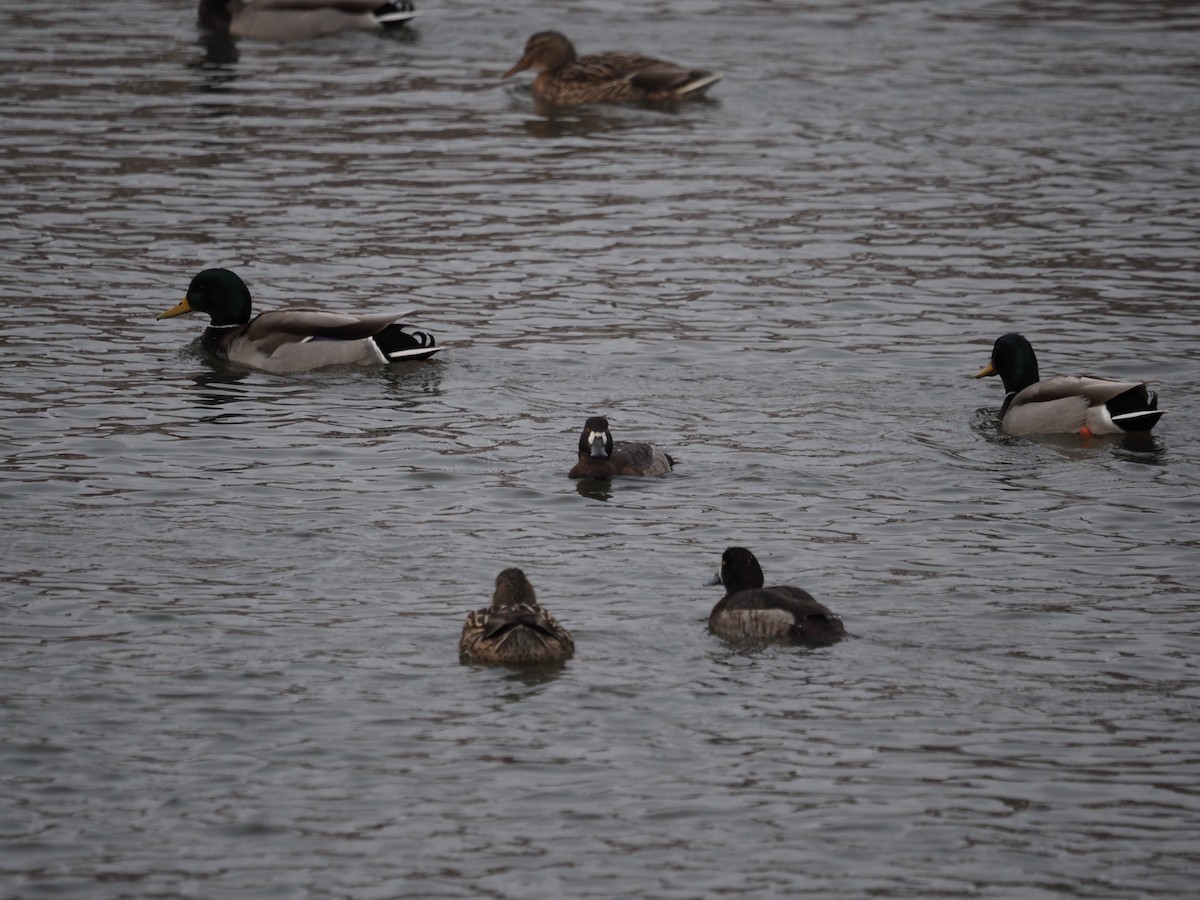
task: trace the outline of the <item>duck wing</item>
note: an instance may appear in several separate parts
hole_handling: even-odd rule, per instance
[[[1039,381],[1017,393],[1011,404],[1013,406],[1054,401],[1069,398],[1083,398],[1091,405],[1103,405],[1121,394],[1144,385],[1134,382],[1124,382],[1085,376],[1056,376]]]
[[[253,0],[240,8],[228,24],[229,32],[237,37],[285,42],[308,39],[351,29],[370,30],[402,22],[417,14],[403,3],[394,4],[384,11],[384,0],[284,0]]]
[[[261,9],[298,11],[299,10],[332,10],[347,14],[370,14],[383,4],[384,0],[254,0],[247,6]]]
[[[807,644],[820,645],[833,643],[845,636],[845,628],[840,618],[802,589],[789,586],[778,586],[744,590],[722,600],[710,615],[709,628],[719,635],[732,639],[783,639]]]
[[[249,325],[244,336],[251,341],[263,341],[282,336],[305,338],[323,337],[342,340],[354,340],[375,335],[391,324],[411,314],[411,311],[356,315],[301,308],[292,308],[261,313]]]
[[[565,80],[597,82],[626,81],[639,90],[651,95],[657,95],[687,92],[712,83],[719,79],[720,75],[696,69],[691,69],[669,62],[634,53],[614,51],[582,57],[563,71],[561,77]]]
[[[806,591],[797,587],[784,585],[764,588],[743,590],[728,598],[724,609],[731,610],[774,609],[786,611],[798,619],[814,616],[826,618],[837,618],[827,607],[816,600]]]
[[[674,460],[664,452],[647,443],[635,442],[619,442],[614,445],[611,461],[615,474],[655,476],[666,475],[673,468]]]
[[[592,83],[627,80],[633,77],[644,66],[653,64],[655,60],[635,54],[619,52],[607,52],[580,57],[554,74],[561,80],[567,82]]]
[[[371,338],[408,313],[382,313],[359,316],[308,309],[286,309],[262,313],[239,333],[229,339],[224,354],[235,363],[279,374],[283,374],[337,366],[383,364],[389,360]]]
[[[1084,376],[1058,376],[1040,381],[1007,398],[1001,412],[1004,429],[1013,435],[1069,433],[1085,428],[1094,434],[1110,434],[1130,430],[1147,430],[1155,424],[1163,413],[1157,409],[1157,397],[1144,383],[1116,381]]]
[[[561,629],[553,619],[543,610],[525,606],[507,607],[501,610],[490,612],[482,628],[481,640],[496,640],[519,627],[555,639],[561,639]]]

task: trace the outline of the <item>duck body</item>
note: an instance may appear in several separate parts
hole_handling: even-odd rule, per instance
[[[999,374],[1004,384],[1006,396],[1000,411],[1001,424],[1006,432],[1015,435],[1079,433],[1084,436],[1118,434],[1152,429],[1164,413],[1157,406],[1157,394],[1141,382],[1118,381],[1085,376],[1055,376],[1040,380],[1035,353],[1028,340],[1015,332],[996,339],[989,363],[976,374],[976,379]]]
[[[570,41],[559,32],[548,31],[535,34],[527,41],[522,58],[503,75],[509,77],[521,71],[533,68],[539,70],[533,85],[533,94],[541,101],[554,106],[568,106],[601,102],[616,103],[677,101],[685,98],[702,96],[710,86],[720,80],[721,74],[698,69],[694,69],[635,53],[612,51],[579,57]]]
[[[383,365],[406,359],[427,359],[439,351],[432,336],[398,323],[407,313],[384,313],[356,315],[301,308],[265,312],[251,318],[251,297],[240,277],[227,269],[208,269],[194,277],[182,302],[158,316],[159,320],[197,312],[207,313],[212,321],[201,337],[201,347],[214,357],[257,370],[285,374],[348,365]]]
[[[351,30],[374,31],[401,26],[417,15],[409,0],[386,2],[379,0],[200,0],[198,14],[199,22],[210,29],[236,37],[269,41],[286,42],[308,39]]]
[[[727,593],[711,610],[708,625],[710,632],[724,639],[734,641],[780,641],[813,645],[827,645],[840,640],[846,633],[841,619],[801,588],[786,585],[767,587],[760,565],[749,550],[739,547],[730,547],[723,553],[719,573],[708,584],[723,584]]]
[[[579,440],[577,462],[568,473],[568,477],[578,479],[599,479],[619,476],[658,477],[668,474],[674,466],[674,459],[649,443],[631,442],[614,442],[606,417],[588,417]]]
[[[535,591],[521,569],[509,568],[498,574],[492,605],[470,613],[464,623],[459,644],[460,657],[467,662],[509,665],[542,665],[563,663],[573,655],[574,645],[571,635],[537,602]]]

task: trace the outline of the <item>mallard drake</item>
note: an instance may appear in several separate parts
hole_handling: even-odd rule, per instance
[[[618,476],[664,476],[673,468],[674,459],[659,449],[647,443],[627,442],[614,443],[607,418],[596,416],[587,419],[579,439],[578,450],[578,460],[568,474],[570,478],[581,479],[586,478],[597,479]]]
[[[533,94],[542,101],[557,107],[599,102],[674,101],[689,97],[701,97],[708,88],[722,77],[719,73],[687,68],[668,62],[628,52],[609,52],[579,57],[570,41],[559,32],[545,31],[529,37],[521,59],[502,76],[506,78],[533,67],[539,72],[533,84]]]
[[[200,23],[210,29],[237,37],[270,41],[287,42],[318,37],[349,30],[376,31],[403,25],[418,14],[408,0],[381,2],[377,0],[200,0],[198,14]]]
[[[1031,344],[1021,334],[1009,333],[996,339],[989,363],[976,374],[975,379],[999,374],[1007,394],[999,414],[1005,431],[1014,435],[1066,433],[1078,433],[1084,436],[1114,434],[1133,431],[1150,431],[1164,413],[1157,408],[1157,394],[1147,389],[1145,382],[1123,382],[1084,376],[1058,376],[1039,380],[1037,360]]]
[[[540,665],[560,663],[570,658],[574,651],[573,638],[548,611],[538,604],[533,587],[520,568],[508,568],[497,575],[492,605],[470,613],[464,623],[459,644],[460,655],[464,661],[483,663],[518,665]]]
[[[251,295],[240,277],[228,269],[206,269],[193,278],[182,302],[157,316],[159,320],[201,311],[212,319],[201,338],[201,346],[215,357],[248,367],[274,373],[292,373],[334,366],[384,364],[400,360],[427,359],[440,350],[431,335],[418,331],[409,332],[397,321],[408,313],[381,313],[360,316],[298,308],[263,312],[251,320]]]
[[[845,628],[840,618],[802,589],[791,586],[764,587],[765,579],[758,561],[747,548],[729,547],[722,555],[719,572],[707,585],[725,585],[726,594],[711,610],[708,629],[719,637],[729,640],[781,640],[818,645],[830,644],[845,636]]]

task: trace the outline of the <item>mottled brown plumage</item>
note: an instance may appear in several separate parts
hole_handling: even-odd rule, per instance
[[[545,31],[533,35],[527,42],[521,59],[505,73],[504,78],[531,68],[539,71],[533,85],[534,95],[540,100],[554,106],[566,106],[602,102],[612,103],[677,101],[684,98],[701,96],[709,87],[720,79],[720,74],[686,67],[634,53],[613,51],[579,57],[570,41],[559,32]]]
[[[541,665],[561,663],[573,656],[574,644],[571,635],[537,601],[533,587],[520,568],[509,568],[499,573],[491,606],[469,613],[463,627],[458,650],[462,659],[469,662],[514,665]]]
[[[709,584],[723,584],[727,593],[714,607],[709,616],[709,628],[712,633],[727,640],[778,640],[815,645],[832,644],[845,636],[845,628],[840,618],[802,589],[788,585],[764,587],[765,579],[759,563],[750,551],[741,547],[730,547],[723,553],[719,573]]]

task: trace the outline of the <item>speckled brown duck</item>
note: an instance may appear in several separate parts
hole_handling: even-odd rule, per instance
[[[559,32],[545,31],[530,36],[520,60],[504,74],[506,78],[526,69],[536,69],[538,73],[533,85],[533,93],[541,101],[556,106],[566,106],[596,103],[662,102],[702,96],[709,87],[722,78],[719,73],[686,67],[634,53],[613,51],[579,57],[570,41]]]
[[[714,606],[709,618],[709,630],[717,636],[734,641],[783,641],[813,645],[832,644],[846,635],[842,620],[801,588],[786,585],[766,587],[763,571],[754,555],[747,548],[731,547],[724,551],[718,575],[709,581],[709,585],[720,584],[726,587],[726,595]]]
[[[492,605],[469,614],[464,624],[459,645],[460,658],[467,662],[525,666],[563,663],[574,654],[573,638],[537,600],[533,587],[520,568],[508,568],[497,576]]]

